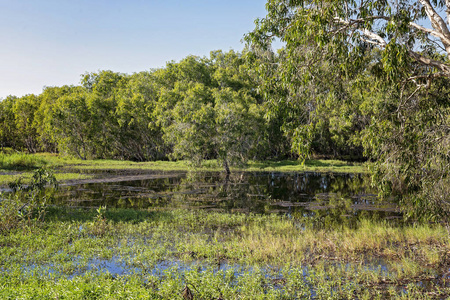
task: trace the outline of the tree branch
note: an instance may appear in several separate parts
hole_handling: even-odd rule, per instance
[[[363,35],[370,39],[371,39],[370,43],[380,45],[378,46],[384,47],[383,48],[387,46],[387,44],[385,40],[379,35],[373,32],[372,32],[365,28],[358,28],[357,24],[364,22],[364,19],[356,19],[348,21],[342,19],[335,16],[334,20],[341,24],[345,25],[346,27],[350,27],[358,30],[362,32]],[[386,19],[386,17],[378,16],[372,16],[371,19]],[[368,43],[370,41],[364,40]]]
[[[411,50],[408,50],[409,55],[413,58],[418,62],[424,65],[432,67],[440,70],[443,72],[440,74],[445,74],[445,77],[450,77],[450,66],[439,61],[428,58],[417,53]],[[442,77],[444,76],[439,76]]]
[[[447,23],[448,21],[450,26],[450,0],[445,0],[447,20]]]
[[[450,45],[450,38],[439,32],[438,31],[427,28],[424,27],[413,22],[410,22],[409,25],[414,28],[418,30],[431,35],[438,38],[445,44],[446,44]]]
[[[435,10],[432,5],[431,5],[429,0],[419,0],[419,2],[423,5],[428,16],[434,29],[441,33],[443,35],[448,39],[450,39],[450,32],[446,24],[442,18]],[[447,3],[450,0],[446,0]]]

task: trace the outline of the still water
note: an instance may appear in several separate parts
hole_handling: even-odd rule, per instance
[[[345,219],[371,216],[377,218],[398,218],[399,214],[396,205],[378,199],[375,191],[371,189],[367,178],[358,174],[315,173],[245,172],[234,173],[229,176],[219,172],[197,172],[193,173],[173,172],[112,172],[97,174],[95,179],[64,184],[54,195],[53,203],[78,207],[139,208],[159,207],[170,208],[186,208],[224,211],[229,212],[280,213],[296,216],[306,216]]]

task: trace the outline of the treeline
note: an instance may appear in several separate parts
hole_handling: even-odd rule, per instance
[[[246,58],[248,53],[214,51],[205,58],[190,56],[178,62],[170,62],[163,68],[129,75],[110,71],[103,71],[83,75],[80,86],[46,87],[40,95],[9,96],[0,103],[0,136],[1,146],[31,153],[42,152],[56,152],[72,155],[83,159],[106,158],[142,161],[172,159],[187,159],[196,162],[206,159],[218,159],[226,166],[247,160],[280,159],[295,155],[292,151],[293,143],[288,130],[289,122],[298,124],[298,116],[288,109],[276,112],[266,102],[266,95],[261,92],[262,78]],[[319,137],[314,142],[314,154],[329,156],[350,155],[361,158],[362,150],[350,147],[338,141],[324,123]]]

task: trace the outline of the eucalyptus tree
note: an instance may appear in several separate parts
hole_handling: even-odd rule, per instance
[[[33,94],[28,95],[14,99],[14,102],[12,108],[15,120],[15,127],[17,131],[18,137],[17,146],[21,148],[26,149],[30,153],[36,153],[39,149],[38,135],[33,123],[34,123],[35,114],[40,104],[40,100],[37,96]]]
[[[15,149],[17,148],[19,136],[18,135],[18,131],[16,127],[15,118],[13,110],[13,106],[15,101],[16,101],[17,97],[12,96],[8,96],[0,102],[0,140],[2,151],[4,147],[11,147]]]
[[[115,116],[118,126],[118,135],[113,144],[116,152],[118,156],[124,159],[129,159],[141,161],[163,159],[167,156],[167,151],[162,138],[162,132],[160,128],[156,123],[156,119],[153,113],[157,103],[160,86],[156,83],[152,72],[140,72],[130,76],[127,84],[119,89],[117,93],[117,104],[115,112]]]
[[[363,146],[367,155],[378,161],[376,181],[389,193],[396,193],[408,200],[406,204],[416,216],[446,216],[450,209],[448,198],[449,193],[450,147],[449,100],[450,58],[450,1],[415,1],[333,1],[269,0],[266,5],[267,17],[256,21],[256,29],[246,37],[253,49],[253,54],[270,52],[270,46],[274,38],[280,38],[285,47],[278,53],[278,63],[272,66],[266,56],[258,55],[252,59],[264,61],[260,68],[271,76],[266,77],[266,91],[275,88],[281,92],[279,97],[275,94],[271,101],[274,108],[292,105],[300,110],[299,121],[290,128],[294,143],[301,155],[311,149],[317,123],[327,118],[317,118],[325,107],[334,110],[333,119],[340,131],[349,119],[350,131],[357,129],[357,135],[350,135],[345,138]]]
[[[165,141],[170,144],[173,150],[171,157],[176,158],[186,158],[198,164],[205,159],[217,158],[223,165],[226,172],[230,172],[229,165],[240,162],[260,154],[261,149],[266,149],[266,123],[263,117],[264,113],[261,104],[256,97],[255,86],[243,67],[244,61],[239,54],[232,51],[225,53],[218,51],[212,53],[210,58],[187,57],[178,63],[169,63],[165,69],[153,73],[162,86],[160,91],[158,105],[154,113],[163,131]]]

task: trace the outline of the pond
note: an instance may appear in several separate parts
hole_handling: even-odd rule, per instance
[[[190,287],[198,299],[237,299],[243,296],[265,299],[280,299],[327,298],[332,294],[337,298],[369,298],[414,297],[423,293],[434,293],[441,289],[438,295],[447,295],[449,267],[446,257],[448,236],[440,227],[408,227],[408,223],[394,224],[402,217],[395,203],[379,199],[365,175],[328,173],[236,172],[228,176],[220,172],[163,172],[123,171],[95,171],[92,179],[65,182],[56,190],[48,190],[49,207],[44,224],[27,227],[0,241],[3,252],[3,264],[0,269],[5,274],[27,280],[30,291],[34,284],[47,284],[52,291],[54,282],[66,294],[69,285],[75,291],[93,291],[91,287],[79,288],[92,281],[106,296],[112,283],[119,289],[149,294],[148,298],[181,299],[183,287]]]
[[[64,184],[53,197],[54,204],[66,205],[79,207],[138,208],[160,207],[169,208],[183,208],[211,210],[218,210],[226,212],[277,213],[287,214],[294,217],[305,216],[347,220],[362,217],[385,218],[392,219],[399,218],[400,214],[395,204],[379,200],[374,190],[370,188],[367,177],[357,174],[316,173],[240,172],[227,176],[220,172],[137,172],[112,171],[97,174],[93,179]]]

